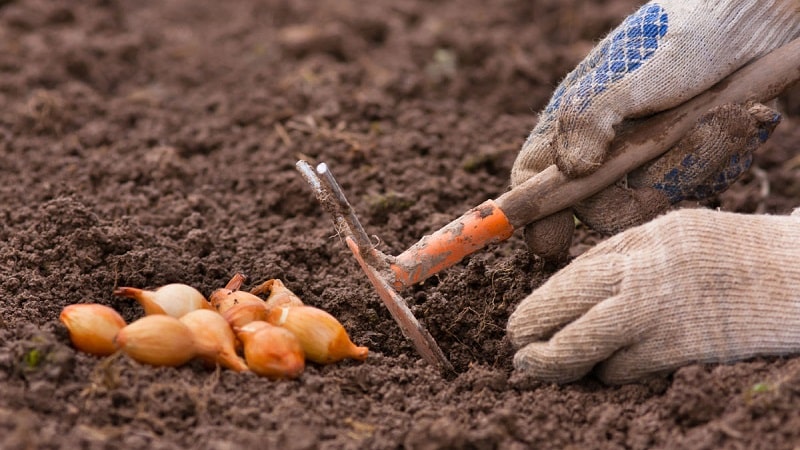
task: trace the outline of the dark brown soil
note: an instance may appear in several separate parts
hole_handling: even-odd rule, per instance
[[[250,0],[234,1],[0,0],[0,403],[0,448],[402,448],[794,448],[800,440],[800,359],[759,359],[726,366],[689,365],[663,381],[609,388],[590,378],[567,386],[522,382],[511,375],[511,350],[504,336],[505,322],[516,304],[554,271],[529,258],[518,235],[403,293],[457,368],[458,375],[445,380],[418,359],[293,167],[297,158],[329,162],[369,232],[381,237],[381,249],[395,254],[474,205],[505,191],[514,156],[556,83],[603,34],[637,6],[637,0],[365,1]],[[298,381],[278,382],[192,364],[177,369],[142,366],[123,357],[100,359],[74,351],[57,315],[69,303],[96,302],[114,306],[129,321],[142,315],[139,306],[110,295],[115,286],[155,287],[171,282],[186,282],[208,294],[240,270],[254,282],[279,277],[308,303],[326,309],[342,320],[355,342],[372,350],[368,361],[309,367]],[[745,212],[787,213],[800,199],[800,162],[791,163],[800,135],[800,95],[795,89],[784,100],[785,121],[757,157],[757,169],[710,206]],[[578,255],[601,238],[582,229],[571,251]]]

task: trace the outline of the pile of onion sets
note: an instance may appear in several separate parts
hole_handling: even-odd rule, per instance
[[[302,375],[307,360],[322,364],[330,364],[347,358],[364,361],[369,349],[354,344],[338,320],[323,310],[306,305],[278,279],[270,279],[248,292],[240,289],[245,280],[244,275],[236,273],[224,288],[215,290],[207,299],[196,289],[185,284],[169,284],[154,290],[120,287],[113,291],[114,295],[136,300],[144,310],[145,316],[129,324],[112,308],[99,304],[75,304],[65,307],[59,317],[68,330],[71,341],[78,350],[98,356],[108,356],[120,351],[138,362],[158,366],[180,366],[195,358],[236,371],[249,371],[273,379],[291,379]]]

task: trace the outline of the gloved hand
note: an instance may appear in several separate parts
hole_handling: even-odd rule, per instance
[[[630,120],[643,117],[677,106],[707,89],[748,62],[800,35],[800,9],[796,0],[654,0],[644,5],[604,39],[564,80],[557,89],[516,159],[511,176],[513,187],[555,163],[567,176],[578,177],[592,172],[602,165],[616,129]],[[599,231],[610,234],[653,218],[671,204],[684,199],[700,199],[724,190],[750,165],[752,151],[767,138],[779,117],[760,105],[730,105],[709,112],[692,132],[657,162],[628,176],[628,186],[621,182],[574,208],[578,218]],[[574,229],[573,212],[568,209],[526,227],[526,242],[533,253],[551,259],[566,255]]]
[[[594,368],[600,379],[611,384],[626,383],[651,374],[667,372],[691,362],[729,362],[758,355],[777,355],[800,352],[800,208],[791,216],[744,215],[700,209],[679,210],[610,238],[580,256],[522,301],[508,321],[508,335],[518,349],[513,363],[517,370],[536,379],[562,383],[580,378]]]

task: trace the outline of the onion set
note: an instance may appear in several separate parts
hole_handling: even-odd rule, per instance
[[[208,300],[193,287],[178,283],[169,284],[154,290],[122,287],[113,290],[113,295],[135,299],[143,307],[145,315],[129,324],[112,308],[99,304],[76,304],[65,307],[59,317],[69,332],[70,339],[77,350],[97,356],[106,356],[121,352],[141,363],[157,366],[181,366],[196,358],[237,372],[249,371],[271,379],[295,379],[303,373],[306,360],[321,364],[329,364],[348,358],[362,361],[367,358],[368,348],[354,345],[342,324],[326,311],[306,305],[278,279],[267,280],[249,292],[241,290],[245,277],[237,272],[224,288],[213,291]]]

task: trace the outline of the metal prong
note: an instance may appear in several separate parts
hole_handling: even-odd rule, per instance
[[[325,190],[332,196],[337,205],[337,218],[343,221],[346,225],[349,231],[348,235],[352,238],[357,245],[362,256],[372,265],[379,269],[383,269],[386,264],[382,256],[374,247],[370,238],[364,229],[357,217],[354,210],[345,196],[343,191],[330,170],[326,163],[319,163],[316,169],[317,174],[321,177],[321,181]]]
[[[321,193],[322,187],[319,179],[314,171],[308,162],[302,160],[295,163],[298,170],[311,187],[317,197]]]
[[[345,235],[345,241],[387,308],[405,336],[410,339],[418,352],[424,360],[443,371],[453,371],[452,367],[431,335],[415,317],[403,299],[394,290],[382,274],[389,272],[382,270],[388,267],[386,256],[373,247],[371,242],[339,185],[325,163],[318,164],[315,172],[306,161],[298,161],[297,169],[310,185],[317,199],[326,211],[333,216],[337,230]]]
[[[362,258],[358,246],[353,240],[348,238],[346,242],[373,286],[403,333],[412,343],[424,360],[442,372],[452,372],[455,370],[434,339],[422,324],[418,321],[404,301],[377,270]]]
[[[364,251],[363,246],[371,248],[370,240],[355,214],[353,209],[349,202],[346,198],[341,188],[326,163],[320,163],[317,167],[317,173],[322,177],[322,181],[333,195],[340,208],[340,213],[342,213],[353,235],[354,240],[358,243],[360,250]]]
[[[296,167],[301,174],[311,187],[317,200],[320,204],[334,219],[337,230],[347,235],[351,234],[350,228],[344,219],[342,212],[342,208],[338,199],[332,188],[329,187],[328,183],[323,183],[315,170],[305,161],[301,161],[296,162]]]

